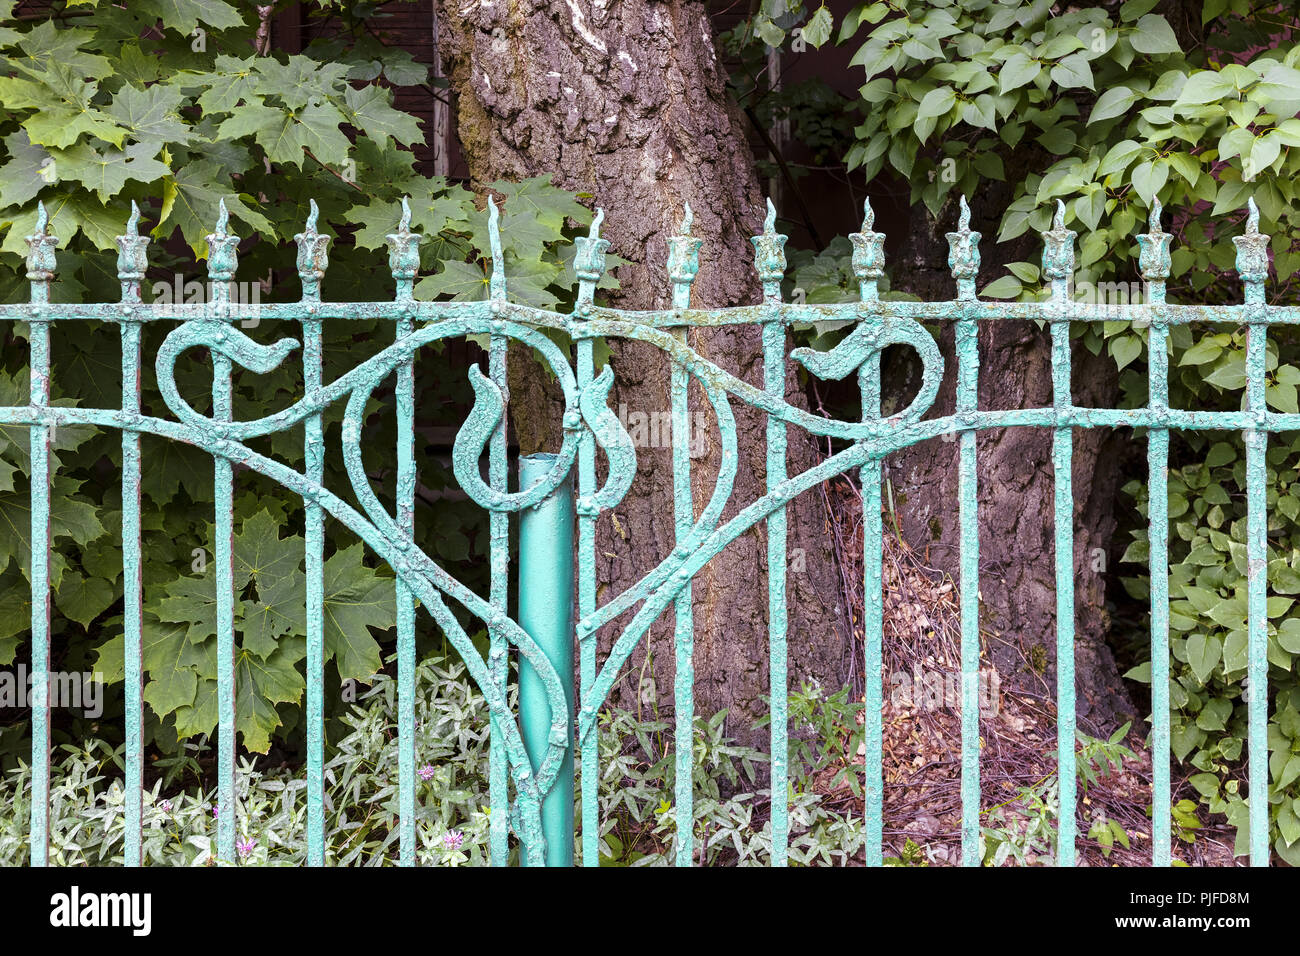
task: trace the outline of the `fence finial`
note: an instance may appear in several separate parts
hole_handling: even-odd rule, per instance
[[[418,271],[419,261],[419,244],[422,237],[410,231],[411,212],[408,197],[403,196],[401,200],[401,214],[396,232],[386,236],[386,241],[389,247],[389,260],[390,270],[397,283],[396,299],[405,300],[412,298],[412,283]]]
[[[1057,200],[1051,229],[1043,233],[1044,247],[1042,258],[1042,273],[1045,278],[1058,282],[1068,279],[1073,272],[1074,264],[1074,243],[1077,233],[1066,228],[1064,220],[1065,208],[1063,201]]]
[[[598,207],[589,229],[588,235],[575,237],[576,251],[574,261],[574,271],[580,281],[576,306],[579,314],[585,317],[590,314],[595,288],[603,276],[605,269],[605,252],[610,246],[610,242],[600,236],[600,227],[604,220],[604,207]]]
[[[758,236],[750,237],[755,249],[755,267],[762,283],[765,299],[780,299],[780,282],[783,277],[787,262],[784,252],[784,247],[788,237],[775,231],[776,211],[770,196],[766,201],[767,214],[763,226],[763,233]]]
[[[950,247],[948,263],[952,274],[958,285],[958,299],[974,299],[974,283],[978,275],[981,259],[978,244],[982,237],[980,233],[970,229],[970,209],[966,198],[963,194],[959,199],[959,217],[957,230],[946,234]]]
[[[668,274],[673,287],[673,308],[684,309],[689,307],[690,287],[698,273],[699,265],[698,255],[703,243],[702,239],[691,236],[691,230],[693,223],[693,214],[689,203],[685,203],[683,217],[678,235],[668,237]]]
[[[1252,196],[1248,201],[1248,213],[1245,234],[1231,239],[1237,249],[1236,262],[1236,270],[1246,285],[1247,302],[1263,301],[1262,283],[1267,279],[1269,263],[1268,258],[1268,244],[1271,237],[1259,232],[1259,210]]]
[[[139,283],[144,277],[147,267],[146,248],[150,241],[148,237],[140,237],[138,229],[141,214],[137,203],[133,200],[125,234],[117,237],[116,242],[119,248],[117,264],[119,281],[122,289],[122,301],[127,302],[139,302]]]
[[[875,215],[868,196],[864,201],[864,212],[861,231],[849,234],[852,250],[851,264],[854,275],[858,279],[860,299],[865,302],[877,301],[879,297],[878,281],[884,274],[884,264],[883,243],[886,235],[873,231]]]
[[[206,237],[209,249],[208,260],[208,273],[211,281],[220,284],[230,283],[234,278],[237,266],[239,237],[229,233],[229,213],[223,196],[219,201],[218,215],[214,231]],[[214,303],[220,305],[227,304],[228,288],[220,285],[213,290]]]
[[[1148,219],[1149,232],[1144,234],[1140,233],[1136,237],[1139,244],[1139,269],[1143,279],[1150,283],[1163,283],[1169,276],[1171,268],[1170,245],[1173,237],[1163,232],[1160,221],[1162,210],[1159,200],[1155,199],[1152,204]]]
[[[47,288],[47,283],[52,280],[56,267],[56,257],[55,248],[58,238],[49,233],[49,216],[43,201],[38,201],[35,233],[25,238],[30,249],[26,260],[27,278],[38,285],[43,290]],[[41,294],[34,288],[34,301]]]
[[[489,282],[489,293],[492,300],[498,301],[506,299],[506,289],[504,271],[504,258],[502,249],[499,225],[500,213],[493,197],[489,194],[487,200],[489,242],[492,259],[492,272]]]
[[[298,234],[293,237],[298,245],[297,268],[302,285],[302,295],[305,300],[319,300],[320,290],[320,283],[328,266],[328,251],[329,237],[321,234],[317,231],[318,217],[318,207],[314,199],[309,199],[309,214],[306,221],[304,232]]]

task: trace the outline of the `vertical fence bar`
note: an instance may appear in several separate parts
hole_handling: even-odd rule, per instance
[[[140,432],[125,426],[122,433],[122,514],[125,741],[126,760],[124,786],[125,812],[124,865],[139,866],[142,862],[143,777],[142,700],[142,573],[140,502],[141,486]],[[119,246],[118,276],[121,287],[122,317],[120,321],[123,417],[131,421],[139,420],[141,388],[140,370],[142,324],[135,308],[141,302],[140,285],[147,269],[146,248],[150,239],[138,235],[139,209],[133,201],[126,235],[116,238]]]
[[[490,729],[489,755],[490,849],[491,864],[498,867],[507,865],[509,849],[508,765],[502,732],[494,721]],[[491,574],[489,598],[493,608],[503,616],[508,613],[509,581],[509,514],[494,509],[489,516]],[[489,233],[493,264],[489,285],[491,314],[496,317],[501,314],[507,299],[503,257],[499,233],[499,211],[490,195],[488,201]],[[493,490],[504,493],[508,490],[508,463],[507,422],[504,414],[491,436],[489,446],[489,482]],[[508,677],[508,643],[499,626],[489,625],[489,669],[492,679],[505,699]],[[508,404],[508,337],[494,333],[489,340],[489,378],[500,389]]]
[[[1055,537],[1058,765],[1059,803],[1058,866],[1075,866],[1076,814],[1076,717],[1074,643],[1075,630],[1073,536],[1072,449],[1073,432],[1068,420],[1073,408],[1071,382],[1070,324],[1058,314],[1068,301],[1068,283],[1074,265],[1074,232],[1064,227],[1064,204],[1058,202],[1052,229],[1044,234],[1043,275],[1051,281],[1051,356],[1054,410],[1059,424],[1053,430]]]
[[[1268,866],[1270,856],[1268,787],[1267,576],[1267,446],[1265,384],[1268,328],[1264,320],[1264,285],[1268,272],[1268,236],[1259,233],[1258,209],[1251,198],[1245,235],[1232,239],[1237,248],[1236,268],[1244,283],[1244,299],[1247,309],[1246,407],[1256,420],[1256,427],[1245,430],[1247,492],[1248,636],[1247,692],[1248,710],[1248,793],[1251,866]]]
[[[576,507],[578,531],[578,588],[579,622],[576,629],[579,651],[580,686],[584,701],[596,681],[596,630],[590,625],[590,616],[596,611],[596,573],[595,562],[597,510],[591,498],[597,491],[594,437],[589,428],[584,428],[579,442],[578,463],[578,499]],[[600,772],[597,722],[593,720],[581,742],[582,866],[599,867],[600,829],[598,790]],[[604,254],[611,244],[598,234],[604,218],[603,209],[597,209],[587,237],[575,237],[576,250],[573,268],[580,282],[574,311],[580,321],[591,318],[595,289],[604,273]],[[593,338],[581,335],[577,340],[576,383],[580,391],[590,386],[595,376]]]
[[[771,771],[771,866],[787,866],[789,829],[788,704],[787,512],[784,506],[768,516],[767,564],[769,593],[769,675]],[[755,249],[755,263],[762,285],[765,305],[776,306],[782,301],[780,285],[786,265],[784,246],[788,237],[775,233],[775,209],[769,198],[763,234],[752,238]],[[785,325],[778,308],[769,308],[762,323],[765,390],[783,400],[785,395]],[[785,423],[769,416],[767,424],[766,490],[770,493],[786,479],[787,436]]]
[[[324,792],[324,704],[323,575],[324,513],[318,502],[308,499],[304,502],[307,642],[306,677],[307,765],[307,861],[309,866],[323,866],[325,858]],[[301,283],[304,388],[308,401],[321,389],[323,353],[322,321],[317,317],[321,283],[328,265],[328,237],[316,232],[318,208],[313,199],[304,232],[294,236],[298,247],[297,267]],[[323,415],[317,411],[304,421],[305,475],[314,487],[321,488],[324,478]]]
[[[980,741],[979,678],[980,674],[978,493],[976,431],[968,426],[959,433],[958,490],[960,542],[961,688],[961,751],[962,865],[980,866]],[[957,358],[956,411],[959,423],[973,425],[978,403],[978,324],[973,318],[960,318],[955,326],[955,349]],[[975,302],[975,282],[981,265],[978,244],[982,234],[969,230],[969,208],[963,195],[958,230],[947,235],[950,246],[949,264],[958,285],[958,301]]]
[[[397,631],[399,766],[399,866],[414,866],[416,861],[415,807],[415,598],[400,577],[395,584]],[[395,487],[395,519],[400,532],[409,537],[414,536],[414,497],[417,476],[414,461],[414,357],[397,366],[395,395],[397,422],[397,469]],[[420,236],[410,232],[410,207],[405,197],[397,233],[388,235],[390,269],[396,282],[395,301],[401,305],[402,317],[395,323],[395,340],[400,340],[412,332],[413,283],[418,269]]]
[[[687,581],[675,600],[674,620],[676,661],[674,687],[675,725],[675,808],[677,835],[676,866],[691,866],[694,856],[693,750],[694,698],[692,581]],[[689,391],[690,375],[684,367],[675,363],[671,372],[672,429],[675,538],[678,543],[689,534],[695,518],[691,482]],[[703,240],[691,236],[692,212],[687,203],[680,234],[669,238],[668,272],[672,286],[672,303],[675,310],[689,309],[691,285],[698,271],[698,256]],[[684,344],[687,340],[687,329],[683,326],[672,333]]]
[[[214,456],[214,494],[215,538],[213,547],[216,583],[216,607],[218,710],[218,738],[217,859],[229,863],[236,859],[237,814],[236,803],[236,702],[233,555],[233,467],[229,458],[217,452]],[[215,233],[208,235],[208,272],[213,294],[208,316],[213,320],[224,323],[232,320],[231,287],[236,269],[239,237],[228,233],[228,212],[222,199]],[[212,355],[213,373],[212,397],[214,422],[230,422],[233,415],[232,363],[228,357],[214,351]]]
[[[30,536],[30,569],[32,645],[31,684],[32,771],[30,841],[32,866],[48,866],[50,712],[49,689],[50,638],[50,459],[51,425],[32,424],[29,434],[31,515]],[[48,233],[48,218],[43,203],[39,203],[35,233],[27,238],[29,252],[26,263],[30,289],[29,328],[29,401],[31,408],[43,412],[48,406],[50,395],[50,373],[49,290],[56,266],[56,238]]]
[[[1171,861],[1171,816],[1169,670],[1168,456],[1169,430],[1165,425],[1152,425],[1148,432],[1148,527],[1151,617],[1152,761],[1153,866],[1169,866]],[[1138,235],[1140,271],[1147,287],[1148,306],[1152,310],[1148,336],[1149,409],[1156,420],[1166,421],[1168,413],[1168,325],[1160,311],[1166,300],[1165,282],[1171,270],[1170,250],[1171,239],[1160,227],[1161,208],[1158,200],[1153,203],[1149,219],[1149,233]]]
[[[519,622],[555,669],[564,688],[569,730],[568,749],[552,788],[542,798],[541,815],[546,844],[545,862],[548,867],[572,867],[574,848],[573,673],[573,541],[574,505],[571,480],[566,480],[536,506],[524,510],[520,517],[519,548]],[[546,688],[535,667],[521,655],[519,669],[519,710],[524,742],[535,775],[551,741],[552,715]],[[554,454],[536,454],[519,458],[519,488],[524,492],[547,478],[558,458]]]
[[[864,655],[864,853],[867,866],[881,866],[883,861],[883,692],[882,669],[883,615],[883,535],[881,490],[882,460],[873,456],[860,467],[863,503],[864,588],[863,633]],[[851,264],[859,285],[859,298],[867,308],[861,316],[862,321],[879,326],[881,317],[873,311],[879,303],[879,280],[884,275],[883,233],[874,232],[874,215],[869,198],[864,203],[864,216],[861,231],[849,235],[853,250]],[[863,421],[880,418],[880,355],[877,350],[858,370]]]

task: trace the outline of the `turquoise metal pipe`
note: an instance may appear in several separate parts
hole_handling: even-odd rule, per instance
[[[518,614],[519,624],[539,646],[556,671],[565,690],[565,704],[569,716],[567,751],[555,783],[542,802],[542,825],[546,843],[546,866],[572,867],[575,841],[573,732],[574,642],[574,618],[573,534],[575,514],[571,479],[566,478],[541,503],[520,511]],[[552,722],[551,705],[542,679],[533,666],[521,656],[519,678],[519,705],[523,741],[535,774],[548,747]],[[546,479],[556,464],[557,454],[536,454],[519,458],[519,489],[524,492]]]

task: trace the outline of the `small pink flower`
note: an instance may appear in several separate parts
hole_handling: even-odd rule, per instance
[[[257,840],[248,838],[237,842],[236,847],[238,853],[241,859],[247,857],[257,845]]]
[[[422,780],[426,781],[426,782],[433,778],[436,772],[435,768],[432,764],[428,764],[418,769],[418,774]]]
[[[173,808],[171,801],[166,798],[159,803],[159,809],[165,813],[170,813]]]
[[[444,834],[442,841],[445,848],[451,850],[458,850],[462,847],[464,840],[464,835],[461,831],[455,830],[451,830]]]

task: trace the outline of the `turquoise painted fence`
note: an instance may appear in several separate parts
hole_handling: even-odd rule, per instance
[[[589,236],[577,239],[578,295],[571,315],[509,302],[495,206],[489,207],[493,267],[486,301],[433,303],[413,299],[420,236],[409,231],[409,212],[388,242],[397,295],[391,302],[335,303],[320,300],[329,239],[315,231],[315,209],[297,240],[301,301],[259,306],[259,316],[301,331],[270,346],[256,343],[234,326],[242,311],[232,294],[239,238],[229,233],[225,208],[208,243],[213,298],[196,317],[193,306],[140,302],[148,239],[137,234],[138,211],[119,240],[120,303],[51,304],[56,255],[43,207],[29,249],[30,304],[0,306],[0,319],[30,323],[30,403],[0,409],[0,422],[29,427],[31,452],[32,730],[32,864],[45,865],[48,857],[51,430],[64,424],[119,429],[122,436],[127,819],[125,862],[140,863],[143,774],[141,677],[140,435],[192,444],[213,455],[216,495],[219,858],[236,858],[236,755],[232,506],[236,465],[268,476],[305,503],[307,591],[308,859],[317,866],[325,860],[324,809],[322,562],[324,515],[331,515],[363,540],[397,574],[400,864],[415,861],[415,627],[418,602],[463,657],[491,709],[492,852],[503,864],[513,832],[531,865],[567,858],[549,854],[542,810],[548,794],[568,792],[574,747],[580,752],[582,820],[597,820],[596,716],[628,657],[656,618],[673,608],[676,646],[676,819],[680,833],[692,832],[692,578],[711,557],[758,523],[767,523],[769,568],[773,865],[785,865],[788,840],[786,508],[796,496],[841,473],[858,470],[864,486],[866,746],[864,807],[867,863],[882,863],[882,670],[881,463],[891,451],[947,434],[959,435],[961,646],[962,860],[980,863],[977,431],[1030,425],[1054,431],[1061,866],[1075,863],[1074,588],[1071,463],[1074,428],[1145,428],[1149,452],[1155,865],[1170,862],[1170,768],[1167,462],[1170,429],[1240,430],[1247,448],[1250,860],[1268,863],[1265,452],[1269,433],[1300,429],[1300,415],[1270,412],[1264,403],[1266,339],[1270,325],[1300,323],[1300,308],[1265,305],[1268,236],[1259,234],[1253,202],[1245,234],[1234,239],[1245,302],[1234,306],[1170,305],[1164,300],[1171,242],[1154,210],[1148,232],[1137,237],[1147,302],[1117,308],[1070,299],[1075,233],[1064,228],[1061,209],[1044,239],[1043,270],[1051,296],[1034,304],[979,301],[975,294],[980,242],[963,199],[960,226],[948,236],[957,298],[941,302],[882,301],[883,235],[873,230],[869,205],[861,232],[851,235],[860,303],[821,305],[783,303],[784,243],[770,205],[763,233],[753,239],[762,304],[706,311],[689,307],[702,240],[690,236],[690,212],[669,245],[670,309],[627,312],[596,306],[592,295],[606,267],[598,213]],[[671,361],[676,547],[638,585],[598,605],[595,566],[595,521],[627,493],[636,470],[635,445],[607,403],[613,369],[594,374],[593,343],[600,337],[646,341]],[[476,404],[454,440],[453,469],[466,494],[490,512],[491,586],[484,598],[450,576],[414,545],[414,354],[429,343],[469,335],[489,336],[487,373],[469,368]],[[578,677],[573,688],[533,635],[507,614],[509,519],[567,492],[576,463]],[[1242,411],[1206,412],[1168,408],[1167,343],[1171,324],[1207,322],[1248,327],[1246,403]],[[1077,408],[1070,397],[1070,323],[1128,319],[1148,332],[1150,401],[1144,410]],[[506,346],[511,339],[533,347],[554,373],[565,398],[563,446],[549,462],[534,462],[523,490],[509,491],[505,421]],[[977,402],[979,322],[1049,322],[1054,405],[1042,408],[981,411]],[[123,391],[120,409],[50,405],[50,323],[113,322],[121,331]],[[381,506],[361,465],[360,427],[368,399],[395,372],[398,421],[396,514]],[[232,366],[268,373],[300,348],[304,396],[286,410],[252,421],[232,420]],[[759,388],[704,360],[687,345],[686,329],[754,323],[762,328],[764,383]],[[733,400],[767,414],[767,494],[724,521],[738,461]],[[859,422],[820,418],[785,402],[784,383],[788,358],[822,379],[858,378],[865,412]],[[329,383],[322,381],[322,324],[363,318],[392,321],[394,343]],[[690,483],[688,384],[694,379],[716,418],[722,449],[717,482],[697,516]],[[905,410],[881,418],[880,354],[889,345],[915,350],[923,370],[918,394]],[[323,488],[322,411],[345,402],[341,451],[360,510]],[[140,412],[141,329],[144,322],[175,323],[155,358],[157,381],[172,418],[147,417]],[[213,361],[212,416],[197,413],[177,391],[173,367],[182,352],[207,348]],[[957,398],[954,414],[924,419],[937,393],[945,364],[926,323],[955,325]],[[801,474],[786,474],[786,432],[791,427],[843,441],[844,448]],[[305,424],[305,467],[302,473],[248,448],[246,440]],[[851,320],[853,329],[829,352],[786,348],[792,322]],[[507,706],[508,656],[520,654],[535,708],[547,708],[540,735]],[[487,658],[476,651],[447,601],[485,623],[491,638]],[[635,612],[602,662],[596,655],[596,633],[626,612]],[[581,829],[581,861],[598,863],[598,826]],[[576,364],[547,332],[565,332],[576,344]],[[682,839],[675,862],[691,865],[693,841]],[[597,482],[598,448],[608,463],[606,480]]]

